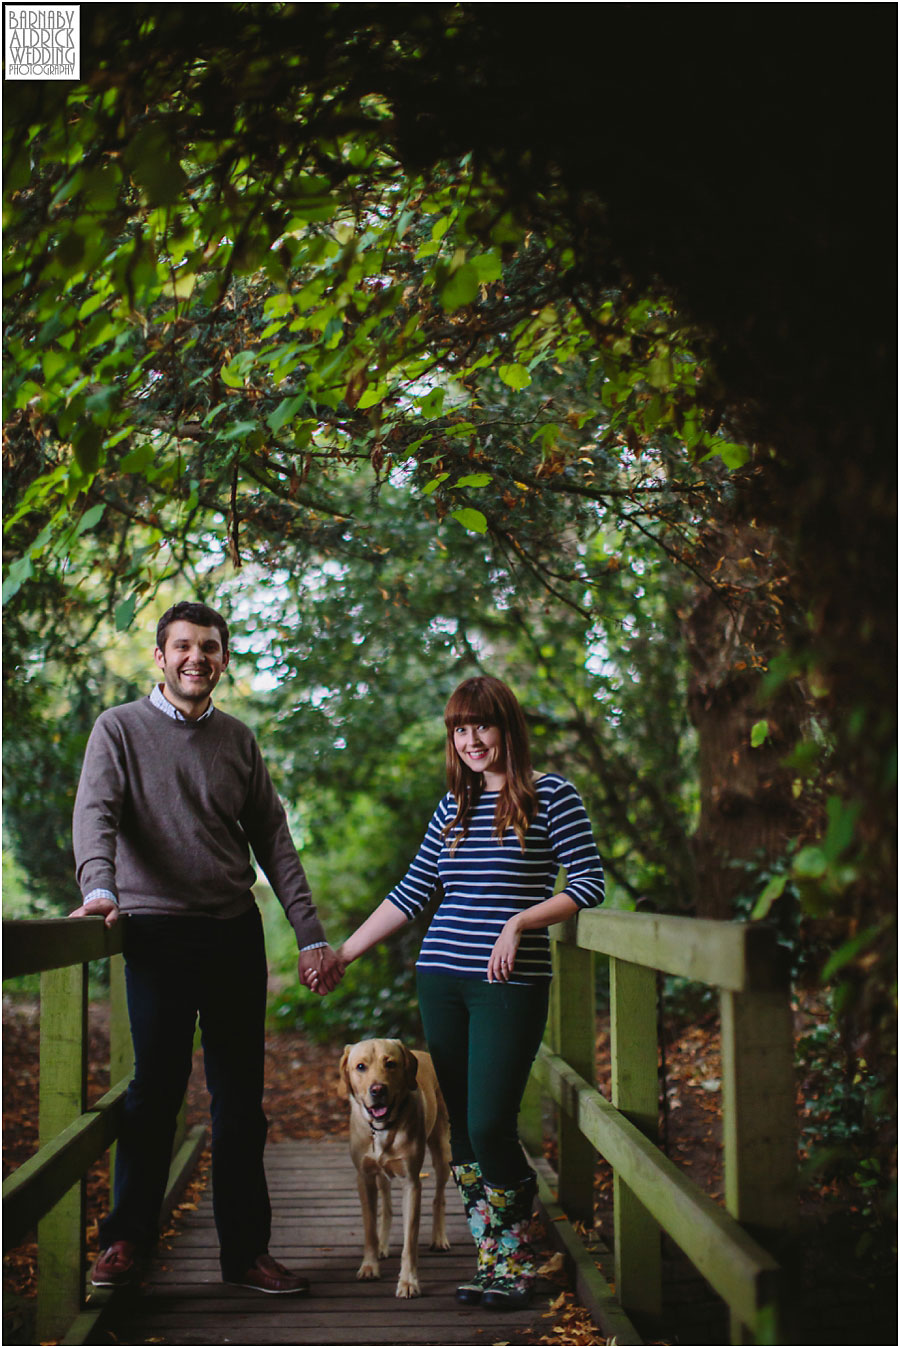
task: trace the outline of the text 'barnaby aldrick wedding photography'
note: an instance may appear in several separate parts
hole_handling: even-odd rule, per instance
[[[80,78],[80,6],[36,7],[9,4],[5,8],[5,79],[10,80],[76,80]]]

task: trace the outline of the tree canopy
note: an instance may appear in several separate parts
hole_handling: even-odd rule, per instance
[[[893,570],[893,365],[877,275],[886,240],[878,127],[890,82],[873,74],[888,48],[881,6],[822,10],[812,43],[787,33],[785,12],[736,7],[603,8],[598,29],[579,7],[432,5],[204,5],[201,19],[174,6],[83,6],[82,84],[6,84],[6,620],[8,709],[34,728],[50,653],[82,671],[98,623],[124,632],[175,576],[205,595],[233,590],[232,610],[275,691],[268,708],[348,791],[379,767],[362,710],[377,703],[400,738],[461,670],[500,653],[528,691],[530,716],[585,773],[624,891],[662,900],[666,864],[693,902],[755,848],[795,850],[757,898],[758,915],[795,885],[813,918],[833,920],[854,1007],[868,1036],[892,1016],[893,608],[884,591]],[[682,784],[693,771],[691,732],[699,737],[700,810]],[[286,783],[302,775],[287,743],[276,750]],[[334,744],[355,735],[352,766]]]

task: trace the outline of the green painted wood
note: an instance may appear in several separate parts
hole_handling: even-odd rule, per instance
[[[121,922],[107,928],[101,917],[81,918],[3,920],[2,975],[3,979],[106,958],[122,949]]]
[[[539,1083],[532,1073],[527,1084],[519,1114],[519,1136],[528,1152],[539,1155],[543,1146],[543,1119],[542,1094]]]
[[[65,1334],[59,1341],[63,1345],[85,1345],[96,1341],[95,1336],[99,1322],[109,1310],[116,1297],[121,1295],[121,1289],[105,1288],[95,1288],[91,1286],[88,1293],[89,1302],[70,1325]]]
[[[617,1299],[609,1284],[584,1246],[559,1203],[554,1185],[556,1180],[547,1162],[541,1159],[535,1162],[538,1173],[538,1198],[550,1239],[565,1255],[570,1265],[574,1291],[606,1338],[618,1345],[639,1345],[642,1341]]]
[[[613,1105],[653,1143],[658,1142],[658,1087],[657,986],[655,971],[617,958],[610,958],[610,980],[611,1095]],[[616,1285],[618,1298],[627,1312],[657,1318],[662,1312],[661,1232],[658,1225],[634,1192],[619,1169],[614,1173],[614,1213]]]
[[[104,1152],[118,1131],[122,1100],[128,1083],[126,1078],[104,1096],[93,1106],[3,1181],[3,1250],[14,1248]]]
[[[134,1056],[127,1005],[124,956],[116,953],[109,960],[110,1082],[118,1082],[132,1074],[134,1062]],[[116,1198],[115,1169],[117,1142],[112,1143],[109,1154],[109,1169],[111,1204],[115,1204]]]
[[[161,1219],[166,1221],[181,1198],[207,1142],[207,1132],[205,1124],[198,1124],[185,1133],[184,1138],[174,1152],[168,1176],[166,1189],[161,1207]]]
[[[551,937],[568,942],[576,940],[582,947],[674,975],[735,991],[779,987],[775,934],[765,925],[642,913],[608,911],[594,909],[578,913],[576,920],[577,936],[564,924],[551,928]]]
[[[722,1084],[725,1197],[728,1210],[767,1247],[777,1254],[789,1239],[796,1220],[796,1116],[792,1018],[787,984],[781,992],[721,993]]]
[[[39,1142],[43,1147],[81,1116],[86,1100],[87,1064],[87,965],[78,965],[45,971],[41,978],[39,1120]],[[60,1336],[80,1310],[84,1277],[84,1238],[86,1194],[83,1172],[79,1171],[74,1183],[38,1224],[38,1266],[37,1333],[41,1342]]]
[[[569,1102],[588,1138],[622,1176],[636,1196],[745,1325],[756,1326],[777,1302],[780,1289],[780,1270],[776,1260],[725,1211],[703,1193],[628,1120],[614,1106],[575,1074],[563,1061],[542,1048],[535,1070],[545,1091],[558,1103]]]
[[[572,945],[553,943],[554,977],[551,985],[550,1040],[552,1049],[575,1069],[579,1075],[593,1083],[595,1079],[595,1001],[593,959],[592,953]],[[595,1151],[569,1114],[562,1110],[557,1122],[559,1202],[569,1217],[593,1226]]]

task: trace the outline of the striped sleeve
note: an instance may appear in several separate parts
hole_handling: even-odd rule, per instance
[[[447,818],[448,797],[444,796],[438,805],[428,825],[424,839],[405,876],[387,896],[410,920],[424,910],[434,893],[438,879],[438,863],[443,842],[442,831]]]
[[[565,892],[581,907],[593,907],[603,903],[605,892],[603,866],[582,799],[572,783],[563,779],[550,801],[548,809],[549,836],[554,857],[566,872]]]

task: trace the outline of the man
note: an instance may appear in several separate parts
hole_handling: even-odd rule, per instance
[[[75,804],[72,836],[82,903],[70,916],[102,915],[108,925],[123,917],[128,1008],[135,1054],[135,1073],[126,1095],[116,1166],[116,1205],[99,1229],[101,1250],[91,1275],[95,1286],[117,1285],[133,1280],[137,1261],[156,1241],[178,1110],[190,1075],[194,1026],[199,1013],[207,1084],[211,1096],[213,1201],[223,1280],[269,1293],[306,1294],[309,1283],[268,1256],[271,1214],[263,1163],[267,1122],[262,1107],[267,971],[261,921],[252,893],[251,846],[298,936],[300,979],[323,996],[338,984],[342,971],[323,934],[281,805],[250,729],[213,706],[211,695],[229,662],[228,627],[221,615],[204,604],[185,602],[170,608],[158,622],[155,660],[164,680],[145,698],[102,712],[89,738]]]

